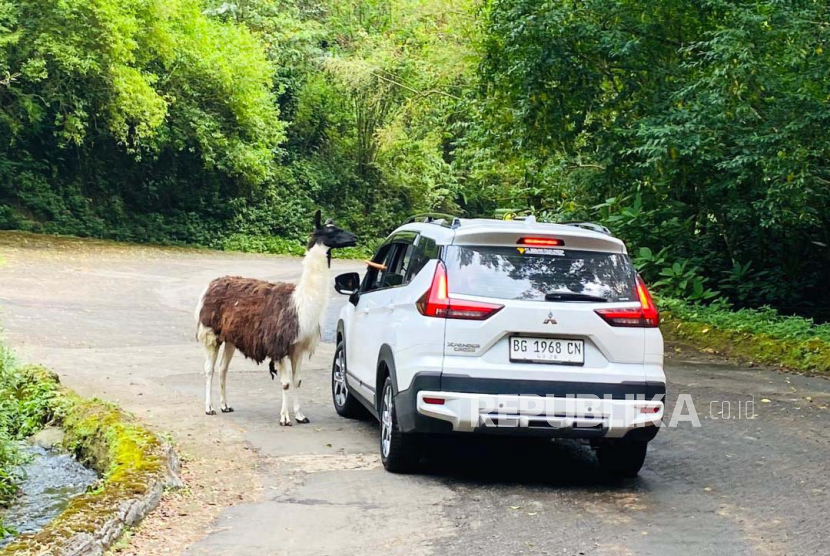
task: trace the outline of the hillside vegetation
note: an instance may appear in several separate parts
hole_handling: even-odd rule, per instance
[[[830,134],[830,10],[825,2],[633,0],[548,1],[540,0],[240,0],[235,2],[180,0],[0,0],[0,228],[155,242],[180,242],[227,248],[292,251],[318,205],[370,243],[412,213],[433,209],[474,216],[531,212],[550,221],[585,219],[602,221],[627,242],[642,273],[664,296],[741,307],[771,306],[782,312],[830,319]]]

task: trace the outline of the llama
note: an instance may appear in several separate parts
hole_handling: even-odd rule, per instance
[[[329,294],[331,249],[356,245],[356,236],[339,228],[330,219],[322,226],[319,209],[314,216],[314,230],[310,236],[306,253],[302,263],[303,270],[298,283],[272,283],[260,280],[231,276],[214,279],[202,294],[196,310],[197,336],[205,351],[205,414],[214,416],[211,397],[212,381],[220,347],[225,345],[219,365],[220,377],[220,409],[222,413],[233,412],[226,399],[226,380],[230,362],[236,350],[258,364],[269,357],[272,373],[276,364],[282,388],[281,426],[292,426],[288,408],[289,400],[293,398],[294,419],[299,423],[310,422],[302,413],[296,391],[292,393],[290,388],[299,389],[301,364],[304,355],[311,356],[320,338],[321,323],[325,313]]]

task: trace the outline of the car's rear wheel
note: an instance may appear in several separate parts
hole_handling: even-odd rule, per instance
[[[637,476],[643,465],[646,456],[648,443],[647,442],[623,441],[602,445],[598,448],[597,453],[600,469],[604,472],[614,477],[621,478],[632,478]]]
[[[416,468],[420,457],[420,452],[417,438],[412,435],[401,432],[399,428],[394,400],[394,394],[391,381],[388,376],[384,383],[382,391],[379,415],[380,419],[380,444],[381,458],[384,468],[388,471],[396,473],[403,473],[410,472]]]
[[[349,390],[346,381],[346,368],[345,349],[343,340],[339,340],[336,348],[332,365],[331,383],[332,397],[333,402],[336,412],[343,417],[352,418],[358,418],[364,416],[366,412],[360,403]]]

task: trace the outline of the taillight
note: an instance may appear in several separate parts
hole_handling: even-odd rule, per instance
[[[454,319],[475,320],[485,320],[503,308],[503,305],[460,299],[452,299],[448,293],[448,284],[446,268],[442,261],[438,261],[430,288],[415,304],[422,315],[430,317]]]
[[[637,288],[637,292],[642,308],[644,321],[646,322],[645,326],[650,327],[657,327],[659,324],[659,313],[651,295],[642,279],[638,274],[636,278]]]
[[[645,327],[650,328],[659,326],[659,313],[649,292],[640,276],[636,276],[636,290],[641,307],[623,308],[595,309],[595,312],[612,326],[627,327]]]

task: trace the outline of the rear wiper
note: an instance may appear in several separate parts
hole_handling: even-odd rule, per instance
[[[545,295],[545,301],[572,301],[595,302],[607,302],[607,298],[586,294],[567,292],[552,292]]]

